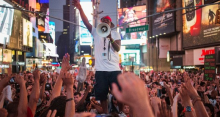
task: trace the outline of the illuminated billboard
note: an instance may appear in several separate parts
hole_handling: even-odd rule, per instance
[[[163,13],[152,17],[153,21],[152,25],[153,29],[152,34],[153,36],[157,36],[169,33],[175,32],[175,12],[171,12],[167,13]],[[174,9],[174,5],[175,1],[173,0],[154,0],[154,13],[160,13],[165,11],[168,10]]]
[[[92,45],[92,42],[93,38],[91,34],[88,30],[87,28],[79,27],[80,41],[80,45]],[[87,8],[83,10],[85,11],[84,12],[88,19],[90,24],[92,25],[93,23],[93,14],[92,16],[93,11],[92,2],[91,2],[85,1],[87,2],[80,2],[80,3],[82,7],[83,8]],[[86,27],[83,22],[80,16],[79,18],[79,25]]]
[[[146,31],[138,32],[126,33],[126,28],[130,27],[134,27],[146,25],[146,18],[144,18],[142,17],[146,17],[146,5],[142,6],[138,6],[136,7],[124,8],[118,9],[118,22],[119,24],[121,37],[122,41],[122,45],[131,44],[139,44],[143,45],[146,44],[147,33]],[[143,18],[143,19],[133,22],[132,21],[139,19],[142,18]],[[129,22],[131,22],[132,23],[127,24],[125,24]]]
[[[53,40],[54,45],[55,43],[55,22],[51,22],[50,20],[49,25],[49,31],[51,36]]]
[[[0,34],[1,40],[0,38],[0,43],[5,44],[5,39],[7,44],[9,41],[9,37],[11,34],[13,22],[13,19],[14,9],[12,9],[0,7]],[[4,5],[9,7],[13,7],[11,5],[6,2],[2,0],[0,1],[0,5]]]
[[[49,18],[50,17],[46,16],[45,20],[45,29],[44,33],[49,33]],[[47,8],[47,10],[46,15],[50,15],[49,14],[49,8]]]
[[[33,40],[32,37],[33,39],[32,35],[33,31],[32,33],[32,23],[26,19],[23,18],[23,45],[31,47],[33,47],[33,43],[32,42]]]
[[[21,11],[17,10],[14,11],[13,24],[12,29],[13,29],[10,37],[10,41],[8,45],[8,47],[12,48],[19,49],[19,42],[20,34],[17,32],[20,32],[21,20],[22,20],[21,15],[22,15]]]
[[[219,15],[220,15],[219,9],[219,5],[215,4],[217,5],[211,5],[204,7],[200,9],[195,10],[193,9],[189,9],[183,10],[183,47],[186,48],[194,48],[197,46],[209,44],[213,44],[218,43],[220,42],[219,38],[220,34],[220,19]],[[201,4],[205,1],[203,0],[196,1],[194,0],[183,0],[182,2],[184,7],[187,6],[194,6],[203,5]]]

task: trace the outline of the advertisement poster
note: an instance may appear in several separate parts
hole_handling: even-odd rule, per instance
[[[170,13],[165,13],[157,15],[152,17],[153,21],[153,30],[152,32],[153,36],[165,34],[175,32],[175,12],[168,12]],[[160,13],[165,11],[174,9],[175,0],[154,0],[154,13]]]
[[[19,49],[19,40],[20,36],[19,38],[20,34],[19,35],[20,31],[20,27],[21,17],[21,12],[19,10],[15,10],[14,13],[13,21],[12,32],[10,37],[10,41],[8,47],[12,48]]]
[[[159,58],[167,58],[167,52],[169,52],[170,48],[170,40],[161,38],[159,40]]]
[[[32,40],[33,42],[32,37],[32,23],[29,21],[23,18],[23,45],[31,47],[33,46]]]
[[[124,8],[118,9],[118,21],[120,29],[121,37],[122,41],[125,40],[133,40],[137,41],[137,39],[141,39],[146,40],[147,34],[147,32],[145,31],[140,32],[126,33],[126,28],[133,27],[142,26],[146,25],[146,18],[145,18],[142,17],[146,17],[146,5],[142,6],[138,6],[136,7]],[[136,21],[135,20],[142,18],[144,18],[143,19]],[[130,24],[125,24],[128,23]],[[132,23],[129,23],[130,22]]]
[[[11,63],[12,61],[12,51],[7,49],[3,49],[3,62],[7,63]]]
[[[55,22],[51,22],[50,20],[49,25],[49,31],[51,36],[53,40],[53,44],[55,44]]]
[[[0,7],[0,38],[1,36],[0,43],[3,44],[4,44],[6,40],[6,43],[10,42],[9,41],[9,36],[11,35],[13,20],[14,9],[12,9]],[[4,5],[9,7],[13,7],[11,5],[6,2],[2,0],[0,1],[0,5]]]
[[[87,28],[79,27],[80,41],[80,45],[92,45],[93,39],[92,35],[90,33]],[[93,24],[93,15],[91,15],[93,12],[92,2],[80,2],[80,3],[82,7],[83,8],[87,8],[83,10],[85,11],[84,12],[88,19],[90,24]],[[86,27],[83,22],[80,16],[79,18],[79,25]]]
[[[194,58],[194,65],[203,65],[204,63],[204,59],[206,55],[215,54],[215,48],[213,47],[209,47],[211,48],[207,48],[195,49],[193,50]]]
[[[216,4],[217,5],[211,5],[204,7],[200,9],[195,10],[193,9],[189,9],[183,10],[183,19],[183,46],[184,48],[191,47],[191,48],[202,45],[209,44],[213,44],[219,42],[220,42],[219,38],[220,34],[220,6]],[[203,5],[201,4],[205,1],[201,0],[196,2],[196,3],[192,0],[183,0],[183,6],[186,7],[184,6]]]

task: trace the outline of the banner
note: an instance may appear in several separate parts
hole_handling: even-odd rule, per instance
[[[20,11],[19,10],[15,10],[14,12],[13,23],[12,30],[13,28],[12,33],[10,37],[10,41],[8,45],[9,48],[19,49],[19,45],[20,31],[21,19],[21,15],[22,15]]]
[[[33,47],[33,45],[32,40],[33,42],[32,36],[32,32],[33,34],[32,29],[32,23],[29,21],[23,18],[23,45],[31,47]]]
[[[159,35],[157,36],[162,35],[168,33],[176,32],[175,31],[175,12],[168,12],[170,13],[165,13],[157,15],[152,17],[153,21],[152,25],[153,29],[152,33],[153,35],[154,36]],[[175,0],[154,0],[154,13],[159,13],[163,12],[167,10],[171,10],[174,9]]]
[[[12,61],[12,51],[8,49],[3,49],[3,62],[7,63],[11,63]]]
[[[193,9],[189,9],[183,10],[183,19],[183,47],[185,48],[190,47],[192,48],[197,46],[209,44],[213,44],[219,42],[220,42],[219,38],[220,34],[220,16],[219,18],[220,12],[220,6],[218,5],[210,5],[196,10],[192,8]],[[183,0],[183,7],[191,6],[195,6],[202,5],[203,1],[204,2],[203,0],[199,0],[196,2],[192,0]]]
[[[164,39],[160,38],[159,41],[159,58],[167,58],[167,52],[169,52],[170,48],[170,39],[165,39],[167,38]]]
[[[121,37],[122,41],[128,40],[134,44],[139,44],[143,45],[146,44],[147,31],[135,32],[130,33],[126,33],[126,28],[133,27],[143,26],[146,25],[146,18],[143,17],[146,17],[146,5],[142,6],[141,6],[125,8],[118,9],[118,22],[120,29]],[[143,18],[143,19],[136,21],[134,21],[141,18]],[[144,41],[140,41],[136,39],[141,39]],[[125,24],[128,23],[130,24]],[[135,43],[138,42],[140,43]],[[132,23],[129,23],[130,22]]]

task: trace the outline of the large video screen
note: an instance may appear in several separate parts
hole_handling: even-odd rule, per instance
[[[0,43],[4,44],[6,40],[6,43],[10,42],[9,41],[9,37],[11,34],[13,21],[14,9],[4,8],[5,7],[0,7],[0,34],[1,40],[0,38]],[[0,5],[4,5],[9,7],[13,7],[11,5],[6,2],[2,0],[0,0]]]
[[[80,45],[92,45],[92,42],[93,38],[91,34],[88,30],[87,28],[79,27],[80,41]],[[84,12],[88,19],[90,24],[93,24],[93,14],[92,16],[93,11],[92,2],[87,2],[89,1],[83,2],[84,1],[80,2],[80,3],[82,7],[82,8],[86,8],[84,10]],[[80,16],[79,18],[79,25],[86,27],[83,22]]]
[[[124,40],[128,40],[134,44],[134,43],[139,42],[139,44],[141,43],[140,39],[144,40],[145,44],[146,44],[147,31],[137,32],[130,33],[126,33],[126,28],[130,27],[134,27],[146,25],[146,18],[143,17],[146,17],[146,5],[142,6],[138,6],[136,7],[124,8],[118,9],[118,21],[120,29],[121,36],[122,42],[122,44]],[[136,21],[134,21],[141,18],[143,18],[143,19]],[[130,22],[132,23],[129,23]],[[130,24],[127,24],[128,23]]]
[[[202,45],[209,44],[213,44],[219,42],[220,42],[219,35],[220,37],[220,16],[219,5],[215,4],[217,5],[210,5],[196,10],[192,8],[193,9],[187,9],[183,10],[183,19],[183,47],[186,48],[191,48]],[[203,5],[201,4],[205,1],[203,0],[198,1],[192,0],[183,0],[183,7],[190,6],[194,6]]]
[[[152,34],[154,36],[159,35],[157,36],[169,33],[175,32],[175,12],[169,12],[167,13],[163,13],[152,17],[153,21],[153,27],[152,25],[153,29]],[[174,9],[175,3],[175,1],[173,0],[154,0],[154,13],[160,13],[165,11]]]
[[[32,37],[33,39],[32,34],[32,23],[29,21],[23,18],[23,45],[31,47],[33,47],[33,43],[32,42],[33,40]]]

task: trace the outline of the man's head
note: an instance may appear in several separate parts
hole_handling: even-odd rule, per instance
[[[101,18],[101,22],[104,23],[108,24],[112,29],[114,26],[113,22],[112,24],[112,20],[109,16],[105,16]]]
[[[75,103],[78,103],[79,102],[81,98],[79,97],[81,97],[81,93],[77,92],[75,92],[74,95],[74,99]]]

